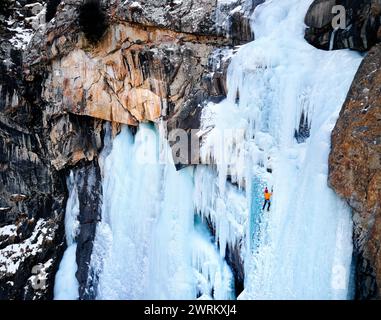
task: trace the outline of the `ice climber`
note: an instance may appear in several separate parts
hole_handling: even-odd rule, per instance
[[[264,191],[264,197],[265,199],[263,207],[262,211],[263,210],[264,210],[267,204],[267,211],[271,210],[270,209],[271,204],[271,200],[272,192],[269,192],[267,186]]]

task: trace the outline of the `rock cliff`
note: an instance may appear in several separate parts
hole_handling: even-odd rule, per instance
[[[141,121],[155,121],[162,117],[169,119],[171,127],[181,127],[181,122],[194,113],[197,106],[209,96],[208,83],[211,79],[209,57],[216,48],[230,46],[234,43],[241,43],[252,39],[252,34],[245,19],[230,24],[225,21],[229,16],[226,8],[219,8],[214,1],[192,1],[178,2],[168,1],[164,4],[153,1],[132,2],[108,1],[100,2],[66,1],[64,7],[58,6],[55,17],[48,23],[44,32],[37,33],[32,42],[33,49],[26,54],[26,63],[33,69],[44,65],[49,70],[43,86],[43,99],[53,105],[56,110],[64,110],[72,113],[135,126]],[[97,39],[94,33],[98,26],[91,26],[93,16],[87,18],[80,12],[89,12],[88,4],[93,6],[93,15],[103,22]],[[237,27],[245,30],[238,39]],[[217,19],[221,20],[222,27],[218,27]]]
[[[63,249],[63,225],[65,194],[65,188],[61,177],[50,164],[46,156],[47,147],[42,122],[41,110],[38,105],[42,78],[37,78],[31,86],[25,86],[22,73],[22,53],[26,39],[34,32],[33,25],[39,18],[38,13],[43,7],[28,6],[27,1],[21,1],[15,8],[12,2],[2,3],[0,23],[1,44],[0,57],[0,176],[0,299],[34,299],[52,297],[52,283],[54,272]],[[38,280],[44,282],[48,284],[43,287],[38,286]]]
[[[354,235],[355,253],[357,260],[356,296],[360,299],[381,298],[381,254],[380,250],[381,240],[381,95],[380,91],[381,79],[381,47],[379,43],[370,51],[360,67],[351,87],[337,123],[332,135],[332,149],[329,161],[330,169],[329,181],[331,185],[339,195],[345,198],[354,211]]]
[[[364,52],[368,52],[353,82],[332,135],[332,148],[329,160],[329,184],[338,194],[346,200],[353,210],[354,232],[354,259],[356,266],[356,299],[380,299],[381,271],[381,257],[379,253],[381,231],[380,226],[380,185],[381,152],[380,145],[381,130],[380,119],[380,103],[381,99],[379,90],[381,78],[381,47],[379,43],[381,39],[381,0],[358,0],[354,1],[340,0],[315,0],[311,5],[307,13],[305,20],[307,27],[305,34],[306,40],[316,47],[325,50],[343,49],[347,48]],[[333,29],[332,20],[335,15],[332,8],[340,4],[345,10],[345,28]]]

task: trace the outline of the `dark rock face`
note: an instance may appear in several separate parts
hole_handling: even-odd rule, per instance
[[[308,27],[306,30],[305,37],[308,42],[320,49],[328,50],[330,46],[331,37],[334,37],[332,49],[343,49],[348,48],[360,51],[367,51],[375,44],[381,41],[381,2],[378,0],[315,0],[310,7],[306,16],[305,22]],[[336,15],[331,12],[334,5],[342,5],[346,10],[346,28],[337,30],[333,36],[332,18]]]
[[[238,298],[238,296],[244,289],[244,277],[245,279],[244,270],[244,262],[241,255],[242,250],[241,246],[243,245],[238,243],[237,243],[233,246],[229,244],[228,243],[226,250],[226,261],[230,267],[232,271],[234,278],[235,290],[235,294]]]
[[[298,143],[302,143],[306,141],[310,136],[311,124],[308,117],[308,113],[303,110],[301,114],[298,128],[296,129],[295,130],[294,136]]]
[[[354,243],[356,267],[356,299],[381,299],[381,257],[378,250],[381,239],[380,178],[381,160],[380,138],[381,134],[380,115],[380,94],[381,74],[380,70],[381,50],[379,43],[381,39],[381,2],[377,0],[316,0],[311,5],[305,19],[307,27],[305,37],[315,47],[326,50],[330,49],[343,49],[347,48],[362,51],[370,51],[364,60],[354,80],[332,135],[332,149],[329,162],[330,173],[329,182],[335,191],[347,201],[354,211]],[[343,5],[346,10],[346,22],[347,28],[334,31],[331,24],[334,16],[331,9],[336,5]]]
[[[217,25],[217,32],[221,34],[226,36],[231,39],[234,45],[238,45],[244,43],[254,40],[254,30],[251,30],[250,19],[253,13],[256,6],[264,2],[264,0],[239,0],[231,2],[221,3],[217,7],[216,17]]]
[[[227,79],[227,71],[233,54],[232,49],[223,49],[216,49],[209,59],[209,72],[205,78],[205,85],[210,96],[214,101],[218,101],[226,98],[228,89],[227,88],[226,77]]]
[[[45,156],[47,147],[42,124],[42,112],[39,97],[41,93],[41,78],[37,78],[27,88],[23,80],[22,69],[22,52],[10,40],[16,35],[5,27],[4,16],[0,21],[1,47],[0,54],[0,168],[0,299],[47,299],[53,297],[53,284],[55,272],[64,248],[63,233],[64,204],[66,191],[62,177],[49,163]],[[5,17],[9,17],[14,10],[9,10]]]
[[[102,147],[101,130],[101,122],[94,119],[67,114],[63,110],[58,111],[42,99],[42,83],[45,76],[45,69],[39,68],[31,70],[26,78],[23,67],[24,49],[23,40],[17,37],[17,33],[9,29],[5,20],[13,21],[12,30],[19,26],[25,34],[34,32],[36,25],[32,22],[40,20],[38,16],[42,9],[42,4],[31,1],[20,1],[24,7],[12,2],[10,9],[0,18],[0,164],[0,299],[52,299],[55,274],[66,245],[63,225],[67,192],[65,181],[68,167],[82,163],[92,168],[87,170],[96,173],[98,150]],[[91,219],[90,214],[97,216],[97,211],[92,209],[92,205],[97,205],[96,199],[87,199],[87,197],[99,197],[99,192],[90,193],[86,196],[84,193],[80,204],[86,207],[78,242],[84,253],[83,257],[79,258],[79,280],[86,271],[86,264],[83,260],[91,249],[91,234],[95,218]],[[99,188],[96,178],[92,185],[85,179],[86,189]]]
[[[58,6],[61,2],[61,0],[48,0],[47,3],[45,19],[47,23],[48,22],[51,21],[55,16],[57,9]]]
[[[110,5],[117,5],[117,15],[129,21],[147,26],[155,26],[180,32],[200,35],[213,36],[220,35],[232,39],[235,44],[239,44],[253,40],[253,33],[250,27],[250,16],[257,5],[264,2],[264,0],[238,0],[227,3],[219,3],[215,0],[199,0],[185,1],[163,0],[164,1],[148,0],[128,1],[123,5],[117,0],[113,0]]]
[[[379,249],[381,242],[381,94],[380,90],[381,82],[381,45],[377,44],[368,54],[360,67],[351,87],[337,123],[332,135],[332,149],[329,160],[329,181],[334,190],[347,201],[354,211],[354,241],[357,264],[356,295],[357,299],[381,299],[381,253]]]
[[[5,15],[9,13],[9,10],[11,6],[11,1],[9,0],[5,0],[0,3],[0,14],[5,14]]]
[[[242,244],[243,246],[242,240],[238,242],[233,244],[229,243],[227,244],[226,249],[225,259],[227,263],[231,269],[234,279],[234,284],[235,296],[238,297],[240,293],[244,290],[244,282],[245,278],[244,267],[244,262],[241,254],[242,252]],[[208,228],[212,237],[213,237],[213,241],[216,241],[216,227],[214,223],[207,217],[205,217],[205,223]]]
[[[78,267],[76,275],[79,283],[79,295],[80,299],[90,299],[95,298],[92,288],[96,286],[89,277],[89,263],[93,247],[93,242],[95,235],[97,222],[100,220],[102,203],[101,204],[102,192],[100,170],[97,160],[89,163],[85,163],[74,170],[74,174],[73,181],[76,185],[78,192],[79,211],[80,213],[78,217],[79,227],[79,232],[76,239],[77,245],[76,259]]]

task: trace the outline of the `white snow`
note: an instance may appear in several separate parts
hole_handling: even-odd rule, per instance
[[[55,231],[57,227],[52,227],[48,225],[48,221],[41,219],[37,221],[37,222],[33,232],[31,236],[27,239],[20,243],[12,244],[0,250],[0,278],[4,276],[10,276],[16,273],[21,265],[28,257],[35,256],[42,251],[44,241],[51,239],[51,236]],[[12,228],[9,228],[8,231],[12,230]]]
[[[16,21],[11,15],[6,22],[8,26],[8,30],[15,33],[13,37],[9,41],[15,48],[23,50],[28,46],[36,30],[41,29],[45,27],[45,21],[46,5],[44,6],[36,1],[36,3],[28,4],[24,6],[31,8],[32,16],[23,18],[26,21]]]
[[[129,3],[129,0],[125,0],[127,1],[124,1],[123,5],[122,3],[123,6],[128,4],[130,5],[128,6],[132,9],[142,9],[142,7],[140,3],[136,1],[133,2],[129,4]]]
[[[46,17],[46,7],[43,7],[41,11],[37,14],[34,16],[25,18],[25,21],[29,23],[33,30],[37,30],[41,28],[41,29],[45,28],[46,24],[45,15]]]
[[[0,237],[7,237],[16,236],[17,234],[17,226],[13,225],[6,225],[8,226],[1,227],[0,230]]]

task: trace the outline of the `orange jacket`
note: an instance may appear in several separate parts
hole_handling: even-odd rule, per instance
[[[265,193],[267,192],[264,193],[265,199],[266,200],[270,200],[270,199],[272,195],[273,194],[269,192]]]

